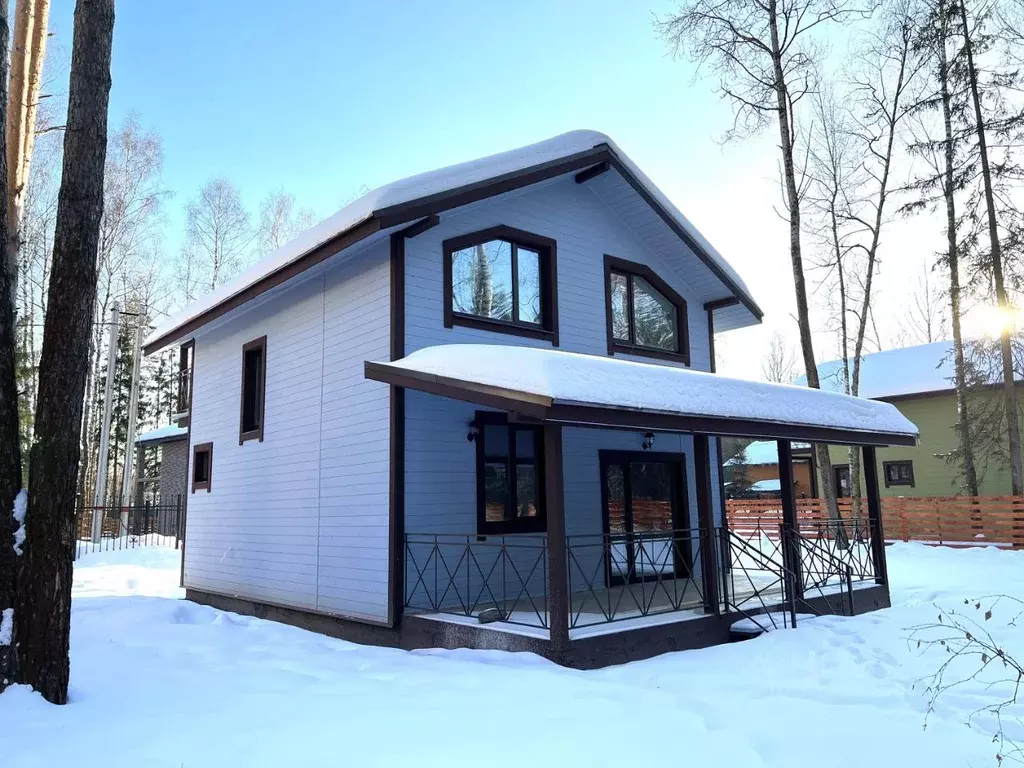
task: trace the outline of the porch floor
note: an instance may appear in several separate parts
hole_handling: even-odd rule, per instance
[[[636,583],[573,592],[570,597],[570,639],[706,617],[700,579],[678,578]],[[530,599],[524,596],[513,606],[484,602],[476,606],[474,615],[440,612],[416,612],[418,617],[538,637],[547,637],[547,599]],[[728,584],[732,604],[749,611],[759,611],[766,607],[777,607],[783,602],[783,590],[776,574],[745,574],[737,571],[730,576]],[[495,608],[507,613],[506,620],[481,624],[475,616],[481,612]]]

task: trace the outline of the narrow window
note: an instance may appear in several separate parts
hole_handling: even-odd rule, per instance
[[[239,444],[252,439],[263,440],[264,424],[265,373],[266,361],[266,338],[265,336],[243,345],[242,360],[241,406]]]
[[[500,226],[444,241],[445,327],[457,325],[546,339],[557,345],[557,331],[555,241],[505,226]]]
[[[475,420],[477,448],[478,530],[479,535],[533,532],[546,531],[546,522],[544,514],[541,469],[543,464],[542,451],[542,433],[539,427],[508,423],[504,413],[478,412]]]
[[[176,410],[174,418],[182,426],[187,425],[191,413],[192,391],[194,360],[194,339],[182,345],[179,350],[179,365],[177,385]]]
[[[607,256],[605,260],[607,305],[608,354],[619,352],[680,360],[689,365],[686,301],[646,266]]]
[[[912,461],[906,460],[904,461],[891,461],[883,462],[883,469],[886,487],[895,486],[914,486],[914,478]]]
[[[212,483],[212,463],[213,443],[205,443],[194,446],[193,450],[192,473],[192,492],[203,490],[210,491]]]

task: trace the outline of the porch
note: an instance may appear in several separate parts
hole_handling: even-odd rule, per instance
[[[479,647],[515,647],[514,636],[535,641],[530,647],[552,658],[565,658],[576,644],[622,635],[621,644],[662,627],[659,651],[722,642],[732,624],[741,619],[792,626],[804,614],[852,613],[888,602],[874,445],[915,442],[917,430],[889,405],[799,388],[739,381],[683,369],[537,349],[463,345],[423,349],[395,363],[366,363],[366,376],[391,384],[403,409],[415,414],[403,427],[401,526],[393,545],[399,553],[395,584],[403,615],[437,631],[432,642]],[[796,516],[790,457],[791,440],[860,445],[869,476],[865,518],[802,525]],[[777,439],[782,471],[782,522],[755,531],[731,532],[725,522],[719,437],[742,436]],[[425,486],[422,479],[440,471],[444,483]],[[501,449],[487,448],[493,426]],[[437,624],[462,628],[449,636]],[[476,455],[476,474],[464,471]]]

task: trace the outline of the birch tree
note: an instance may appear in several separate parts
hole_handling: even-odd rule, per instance
[[[197,296],[215,289],[242,269],[250,256],[254,235],[249,215],[242,203],[238,190],[227,178],[217,177],[200,188],[199,195],[186,205],[186,239],[179,268],[179,277],[185,303],[193,302]]]
[[[266,255],[276,250],[314,224],[314,214],[310,208],[297,209],[295,196],[279,190],[268,195],[262,202],[260,208],[260,219],[258,231],[258,241],[260,253]]]
[[[53,258],[39,372],[39,394],[29,478],[31,497],[25,522],[26,536],[18,577],[14,618],[15,632],[19,639],[19,677],[53,703],[65,704],[68,692],[72,565],[74,534],[73,514],[80,448],[77,430],[68,428],[81,422],[97,278],[96,265],[102,210],[114,10],[114,0],[78,0],[75,10],[67,124]]]
[[[784,216],[789,226],[789,251],[794,284],[801,354],[809,387],[820,388],[813,345],[805,275],[801,214],[804,181],[797,159],[801,101],[815,90],[824,47],[821,37],[828,28],[865,16],[864,8],[853,0],[687,0],[669,18],[658,21],[658,29],[673,51],[684,53],[719,77],[719,92],[733,104],[735,121],[729,137],[738,138],[758,133],[774,124],[778,132],[782,179]],[[839,519],[832,468],[827,446],[821,443],[815,447],[823,491],[833,519]]]

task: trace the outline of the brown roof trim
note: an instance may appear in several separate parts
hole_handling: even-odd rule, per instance
[[[575,179],[575,184],[582,184],[608,171],[611,167],[606,159],[599,163],[576,174]]]
[[[367,361],[364,365],[364,376],[369,379],[412,389],[440,396],[514,412],[540,420],[545,418],[552,401],[547,397],[532,395],[518,391],[467,382],[452,378],[399,369],[389,365]]]
[[[763,317],[763,312],[739,286],[674,218],[669,211],[656,200],[644,187],[633,173],[609,150],[609,162],[647,203],[660,215],[663,220],[689,247],[693,252],[719,279],[750,312],[760,322]]]
[[[740,303],[740,300],[735,296],[732,296],[710,301],[704,303],[703,308],[710,312],[719,309],[734,306]]]
[[[396,368],[387,364],[366,362],[364,369],[367,378],[444,397],[496,408],[538,420],[581,426],[795,440],[853,445],[916,445],[917,439],[912,435],[828,428],[823,426],[688,415],[610,407],[593,404],[561,403],[544,396]]]
[[[147,355],[162,348],[177,338],[193,333],[203,326],[316,265],[338,252],[351,246],[377,232],[382,228],[379,220],[371,218],[321,244],[303,256],[261,279],[257,282],[185,323],[167,332],[144,347],[143,352]]]
[[[425,218],[462,206],[606,162],[620,174],[713,273],[737,296],[738,300],[760,321],[764,314],[702,247],[675,220],[669,211],[650,194],[607,144],[602,143],[592,148],[561,158],[374,211],[369,218],[328,240],[304,255],[180,326],[167,332],[144,347],[144,354],[151,354],[178,338],[194,332],[203,326],[339,252],[380,231]]]

